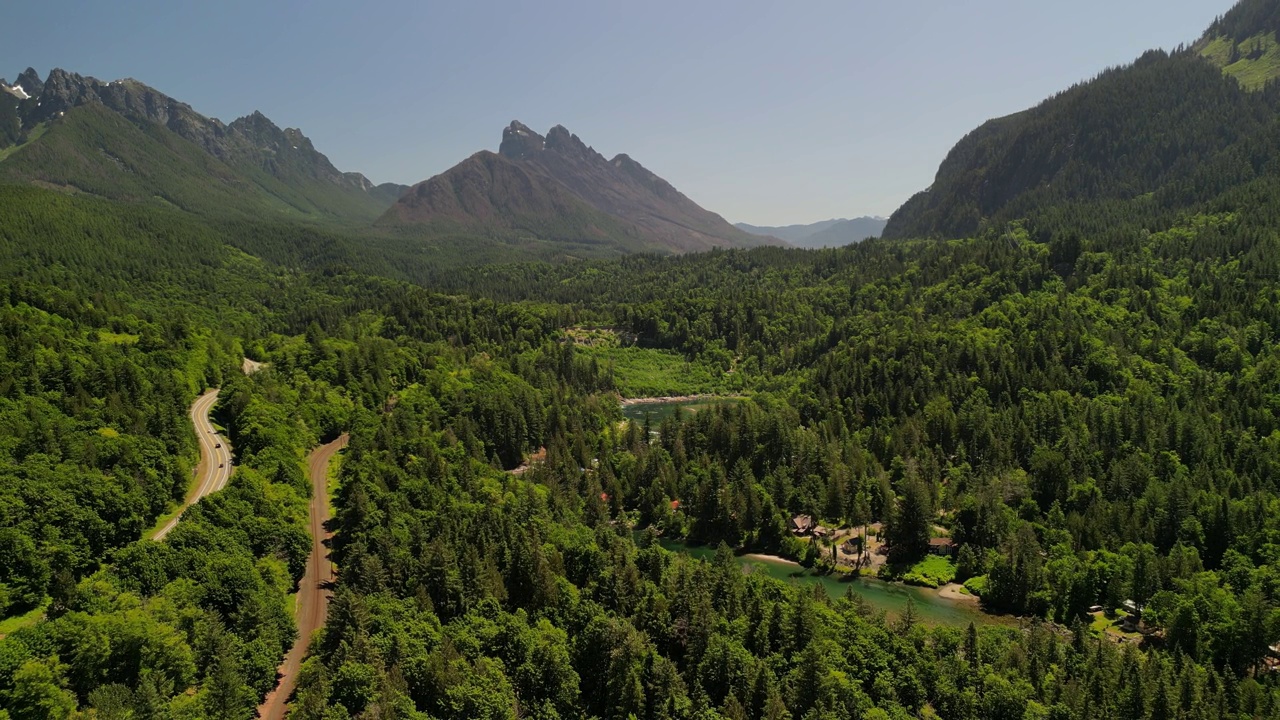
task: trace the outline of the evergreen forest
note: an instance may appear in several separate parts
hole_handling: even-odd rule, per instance
[[[1274,1],[1246,0],[1197,45],[1149,55],[968,136],[945,162],[933,190],[907,202],[883,238],[823,251],[770,246],[675,255],[547,252],[541,241],[418,239],[403,231],[175,206],[104,194],[27,183],[0,154],[0,720],[249,720],[278,683],[277,669],[296,642],[305,649],[287,716],[301,720],[905,720],[1280,719],[1280,89],[1267,79],[1253,88],[1209,56],[1275,28]],[[327,469],[329,555],[338,572],[322,629],[304,638],[295,613],[311,557],[309,452],[345,435],[350,443]],[[210,417],[233,454],[230,483],[184,509],[202,453],[188,410],[210,388],[220,392]],[[218,205],[185,174],[174,197]],[[90,115],[57,131],[100,132]],[[911,599],[889,608],[878,597],[909,592]]]

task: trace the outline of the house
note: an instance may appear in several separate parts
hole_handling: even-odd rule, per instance
[[[954,555],[956,550],[956,546],[953,540],[947,536],[942,538],[931,538],[929,542],[929,554],[950,557]]]
[[[841,552],[847,555],[858,555],[862,549],[862,540],[861,536],[854,536],[843,543],[840,547],[840,552]]]
[[[828,537],[832,534],[832,530],[820,525],[815,525],[812,531],[812,534],[814,538],[824,539]]]
[[[790,531],[796,535],[808,535],[812,530],[814,526],[814,522],[811,516],[807,515],[797,515],[790,520]]]

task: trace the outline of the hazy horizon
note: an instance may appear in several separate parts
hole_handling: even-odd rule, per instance
[[[125,9],[55,0],[12,8],[0,32],[5,57],[0,76],[11,82],[29,65],[45,76],[54,66],[106,80],[133,77],[226,122],[259,109],[282,127],[300,127],[341,170],[362,172],[375,182],[419,183],[482,149],[496,150],[504,125],[516,118],[541,132],[561,123],[607,157],[624,151],[705,207],[732,221],[772,227],[892,213],[910,195],[928,186],[943,156],[964,134],[988,119],[1020,110],[1151,48],[1189,43],[1232,4],[1230,0],[1104,3],[1091,0],[1065,8],[998,0],[956,6],[916,2],[889,7],[821,1],[801,7],[719,1],[689,6],[667,1],[626,7],[563,1],[538,4],[481,2],[449,7],[392,0],[352,10],[329,0],[300,7],[263,7],[240,0],[215,6],[181,7],[152,0],[123,3]]]

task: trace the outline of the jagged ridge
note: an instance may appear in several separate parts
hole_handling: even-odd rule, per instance
[[[174,169],[204,167],[205,161],[192,162],[182,141],[200,148],[219,167],[232,172],[209,172],[203,182],[220,182],[224,187],[209,191],[226,203],[225,210],[255,211],[267,207],[314,216],[366,220],[375,218],[408,188],[391,184],[376,187],[361,174],[339,172],[299,129],[281,129],[258,111],[228,125],[198,113],[190,106],[133,79],[105,82],[55,68],[44,81],[29,67],[6,92],[18,99],[16,107],[0,102],[0,150],[23,144],[38,133],[49,130],[39,141],[59,150],[36,152],[26,146],[0,169],[10,178],[51,183],[120,199],[139,199],[136,195],[161,197],[174,194]],[[106,129],[111,120],[91,108],[103,108],[135,125],[139,133]],[[185,209],[200,212],[216,211],[216,205],[191,194]],[[91,157],[97,152],[118,159],[104,165]],[[187,184],[199,184],[203,179],[191,176],[181,178]],[[120,178],[114,183],[104,181],[113,173],[112,164]],[[117,160],[132,156],[138,161],[128,165]],[[127,147],[128,143],[144,143],[145,149]],[[72,130],[60,125],[76,119]],[[86,124],[97,124],[98,130],[88,131]],[[177,138],[155,131],[161,128]],[[113,190],[114,185],[133,189]]]

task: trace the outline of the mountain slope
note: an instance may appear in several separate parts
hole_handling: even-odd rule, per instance
[[[559,183],[518,163],[488,151],[481,151],[448,171],[415,186],[388,210],[378,224],[390,227],[415,227],[434,235],[471,232],[486,235],[532,236],[541,239],[608,244],[616,240],[642,242],[640,229],[591,206]]]
[[[1236,79],[1245,88],[1255,90],[1260,89],[1280,76],[1280,42],[1277,37],[1280,27],[1280,4],[1270,0],[1244,0],[1212,25],[1194,48],[1198,53],[1221,68],[1225,74]]]
[[[870,237],[877,237],[883,232],[887,219],[869,216],[852,219],[833,219],[807,225],[795,225],[780,227],[762,227],[741,223],[734,224],[740,229],[756,235],[777,237],[797,247],[808,248],[821,248],[838,247],[861,241]]]
[[[197,113],[191,107],[132,79],[106,83],[55,68],[44,81],[30,68],[11,86],[0,83],[0,88],[16,101],[0,105],[0,175],[11,181],[40,183],[129,201],[163,200],[193,212],[218,215],[256,214],[265,210],[311,219],[367,222],[379,216],[407,187],[391,185],[375,186],[359,173],[341,173],[296,129],[281,129],[258,112],[227,125]]]
[[[16,149],[0,166],[0,179],[49,187],[130,202],[159,201],[196,214],[216,214],[222,212],[287,212],[291,207],[267,194],[257,192],[253,184],[226,164],[163,127],[153,123],[139,126],[101,105],[87,105],[73,109],[51,123],[37,139]]]
[[[491,233],[494,229],[531,233],[541,239],[610,242],[629,251],[696,251],[719,247],[743,247],[778,242],[774,239],[755,237],[732,226],[721,217],[704,209],[625,154],[608,160],[559,125],[544,137],[515,121],[505,130],[498,154],[480,153],[438,176],[419,184],[379,220],[379,224],[397,226],[451,227],[457,232]]]
[[[1205,200],[1268,169],[1280,95],[1275,89],[1251,92],[1192,48],[1171,53],[1151,51],[1130,66],[1108,70],[1091,81],[1076,86],[1027,111],[988,122],[961,140],[943,161],[931,188],[913,197],[891,217],[884,234],[891,238],[922,236],[959,237],[977,232],[984,224],[1024,217],[1040,208],[1071,202],[1130,199],[1155,192],[1174,207]]]

